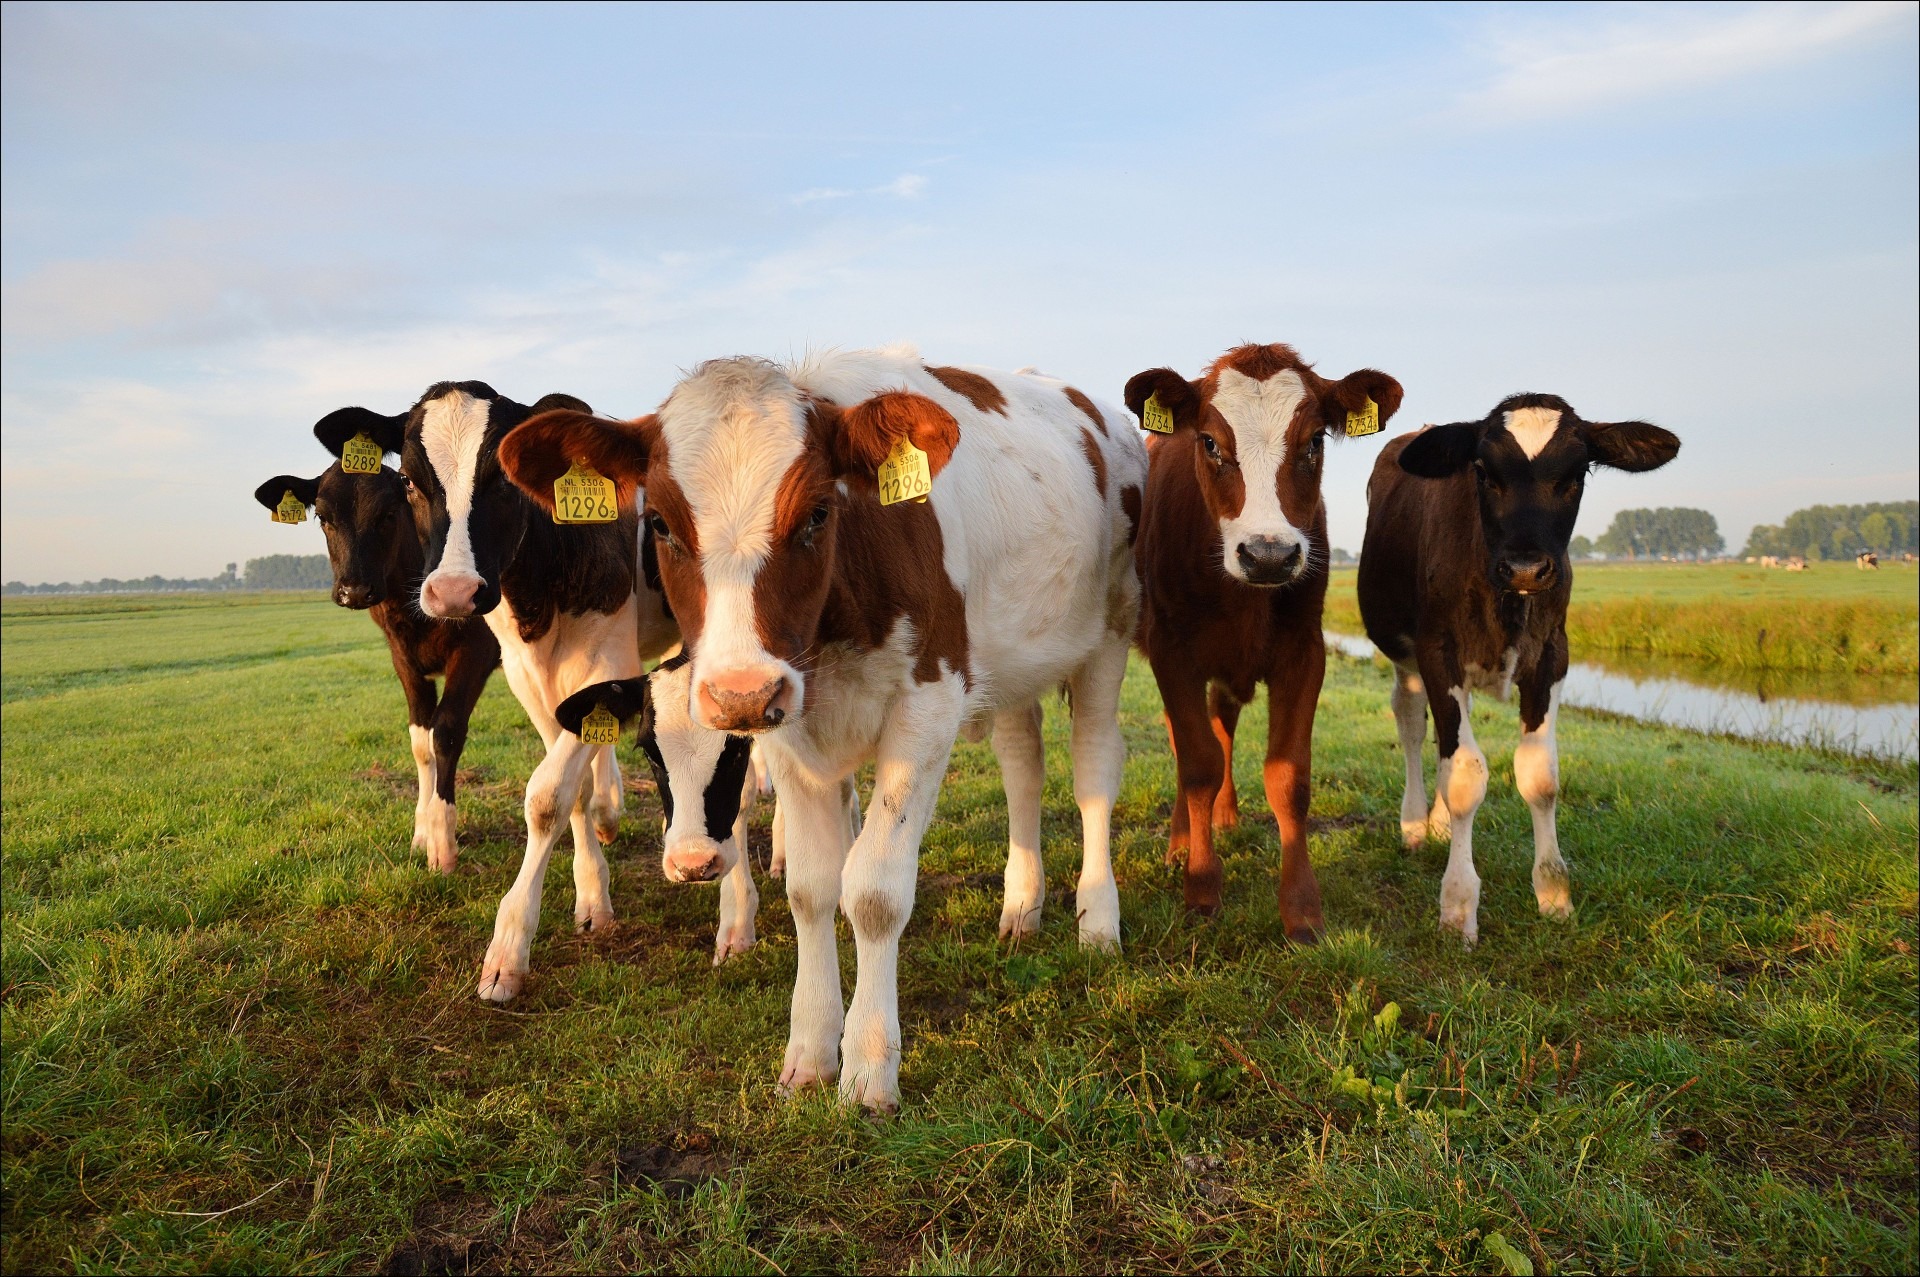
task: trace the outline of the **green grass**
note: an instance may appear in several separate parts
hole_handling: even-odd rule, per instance
[[[1579,564],[1567,620],[1574,660],[1602,657],[1652,658],[1727,670],[1906,676],[1920,672],[1920,594],[1913,564],[1892,563],[1875,572],[1862,572],[1849,563],[1821,563],[1808,572],[1792,573],[1745,564],[1646,564]],[[1357,573],[1350,569],[1334,572],[1327,602],[1326,625],[1347,633],[1362,634],[1355,588]],[[1910,699],[1911,679],[1903,684]]]
[[[0,1069],[4,1095],[4,1269],[18,1271],[602,1271],[1501,1270],[1507,1254],[1545,1271],[1898,1271],[1916,1267],[1916,770],[1565,714],[1563,842],[1575,871],[1576,922],[1543,923],[1531,905],[1529,818],[1510,785],[1513,708],[1487,703],[1476,726],[1497,774],[1480,822],[1483,941],[1468,954],[1434,926],[1444,848],[1397,846],[1398,760],[1381,666],[1335,661],[1318,718],[1314,841],[1332,934],[1315,950],[1283,943],[1272,896],[1276,839],[1263,810],[1225,837],[1228,908],[1212,925],[1187,922],[1161,856],[1171,772],[1150,679],[1136,666],[1127,685],[1128,770],[1116,821],[1125,954],[1082,954],[1060,900],[1038,940],[1010,953],[994,945],[1004,813],[989,750],[962,744],[943,794],[902,956],[903,1114],[873,1121],[819,1096],[776,1093],[795,951],[778,883],[764,883],[760,947],[715,971],[708,964],[714,895],[660,880],[655,799],[639,783],[613,863],[620,932],[591,943],[570,934],[570,875],[552,873],[531,992],[502,1012],[471,996],[494,909],[520,858],[519,796],[537,746],[499,679],[480,704],[467,757],[460,872],[437,879],[408,852],[412,783],[399,694],[373,626],[321,602],[285,599],[219,610],[72,600],[0,612],[5,664]],[[1047,863],[1056,892],[1071,888],[1078,856],[1061,706],[1048,705]],[[1259,794],[1257,756],[1238,760],[1242,793]]]

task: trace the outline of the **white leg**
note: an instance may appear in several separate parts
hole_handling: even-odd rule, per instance
[[[777,797],[771,822],[769,874],[771,878],[780,879],[786,874],[786,847],[784,809],[784,805]]]
[[[1004,882],[1004,900],[998,935],[1002,938],[1017,938],[1039,931],[1046,887],[1041,850],[1042,793],[1044,784],[1044,749],[1041,706],[1036,702],[996,714],[992,731],[992,747],[999,762],[1007,804],[1009,841]]]
[[[1564,920],[1572,915],[1569,872],[1558,848],[1556,818],[1558,787],[1557,745],[1555,735],[1560,686],[1556,683],[1551,690],[1546,717],[1535,731],[1524,731],[1514,754],[1515,785],[1529,806],[1532,818],[1536,857],[1532,873],[1539,910],[1543,916]]]
[[[734,954],[744,952],[756,942],[755,928],[759,898],[752,875],[748,847],[751,814],[757,797],[758,786],[754,768],[750,767],[744,779],[738,812],[731,837],[721,850],[731,865],[719,884],[719,915],[716,933],[713,963],[717,966]]]
[[[593,797],[583,786],[576,798],[570,821],[574,850],[573,870],[576,893],[574,916],[576,931],[605,935],[613,930],[615,921],[610,898],[610,872],[596,833]],[[596,752],[609,752],[605,747],[597,747]]]
[[[841,888],[843,862],[847,852],[838,785],[816,786],[803,776],[782,776],[777,771],[778,809],[793,836],[787,874],[787,897],[796,932],[797,968],[791,1007],[790,1032],[779,1085],[790,1090],[833,1080],[839,1072],[839,1049],[844,1017],[834,919]]]
[[[846,810],[848,825],[848,846],[859,837],[862,826],[862,817],[856,780],[855,776],[850,775],[842,781],[842,800]]]
[[[1424,685],[1416,668],[1396,665],[1396,677],[1391,697],[1405,768],[1405,780],[1400,821],[1403,843],[1410,849],[1419,845],[1429,834],[1430,828],[1424,783],[1422,752],[1426,733],[1427,701]],[[1438,788],[1444,793],[1444,780]]]
[[[415,823],[411,846],[415,849],[428,848],[430,831],[427,819],[429,801],[434,796],[435,776],[434,753],[430,728],[410,723],[408,730],[411,752],[416,765],[418,786],[415,813]],[[430,867],[437,867],[429,856]]]
[[[520,872],[499,907],[494,935],[485,958],[478,991],[483,999],[506,1002],[520,991],[529,968],[530,946],[538,925],[544,875],[562,826],[562,816],[572,810],[593,750],[569,733],[558,733],[551,741],[546,755],[529,780],[525,802],[528,842]]]
[[[1459,932],[1466,946],[1477,942],[1477,909],[1481,884],[1473,862],[1472,838],[1474,815],[1486,794],[1488,775],[1486,759],[1473,737],[1471,723],[1471,694],[1462,687],[1448,690],[1460,707],[1459,742],[1446,771],[1442,796],[1450,814],[1451,845],[1440,897],[1440,925]]]
[[[621,773],[613,746],[602,746],[596,751],[592,766],[593,787],[590,813],[599,842],[603,844],[614,841],[618,834],[624,803],[624,787]]]
[[[428,796],[424,816],[416,821],[417,830],[423,823],[426,835],[425,848],[429,867],[441,873],[452,873],[457,860],[456,821],[455,804],[441,798],[436,791]]]
[[[1118,705],[1129,645],[1122,639],[1108,645],[1076,673],[1072,680],[1074,785],[1083,825],[1083,858],[1076,898],[1080,944],[1117,951],[1120,945],[1118,892],[1110,857],[1111,817],[1120,787],[1125,757],[1125,744],[1117,722]]]

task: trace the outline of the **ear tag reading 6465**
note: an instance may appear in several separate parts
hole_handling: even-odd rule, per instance
[[[306,505],[289,489],[285,491],[281,500],[271,513],[272,522],[286,524],[299,524],[307,519]]]
[[[597,524],[614,522],[618,515],[616,484],[591,468],[575,462],[567,472],[555,481],[553,519],[558,524]]]
[[[1149,397],[1143,408],[1142,423],[1145,429],[1160,434],[1172,434],[1176,430],[1172,413],[1162,405],[1155,393]]]
[[[358,474],[377,474],[381,469],[383,450],[363,432],[355,435],[343,445],[340,462],[343,472]]]
[[[1362,412],[1348,412],[1346,420],[1345,435],[1350,438],[1364,437],[1379,432],[1382,428],[1379,417],[1378,405],[1369,397]]]
[[[903,435],[878,469],[879,499],[883,506],[908,501],[924,502],[931,489],[931,472],[926,454]]]
[[[579,735],[583,743],[591,745],[617,745],[621,731],[619,721],[602,703],[582,719]]]

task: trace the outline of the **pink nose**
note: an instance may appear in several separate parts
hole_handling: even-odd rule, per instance
[[[726,868],[723,855],[718,844],[705,837],[686,838],[665,852],[663,868],[668,881],[680,883],[695,883],[712,881],[722,876]]]
[[[465,617],[472,614],[475,596],[483,584],[482,578],[461,574],[436,572],[428,576],[422,587],[421,596],[422,609],[430,616],[449,618]]]
[[[711,728],[729,731],[751,731],[777,726],[783,721],[792,704],[791,686],[784,676],[765,667],[720,672],[700,682],[697,693],[699,709]]]

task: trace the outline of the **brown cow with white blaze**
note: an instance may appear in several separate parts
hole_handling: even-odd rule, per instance
[[[1513,758],[1516,785],[1531,810],[1535,839],[1534,887],[1541,914],[1561,920],[1572,915],[1568,872],[1557,843],[1558,760],[1554,733],[1560,687],[1569,663],[1565,618],[1573,579],[1568,549],[1589,469],[1594,464],[1636,473],[1661,467],[1678,454],[1678,437],[1645,422],[1589,422],[1556,395],[1528,394],[1507,398],[1481,421],[1434,426],[1392,440],[1377,461],[1369,485],[1370,508],[1358,576],[1359,604],[1368,636],[1397,667],[1393,705],[1407,768],[1400,827],[1409,848],[1428,837],[1450,836],[1451,848],[1440,896],[1441,924],[1475,943],[1480,882],[1472,854],[1473,819],[1487,789],[1488,767],[1471,729],[1471,694],[1478,687],[1503,698],[1514,683],[1519,686],[1522,736]],[[1434,806],[1426,809],[1421,756],[1429,707],[1437,730],[1438,773]]]
[[[678,384],[657,415],[614,426],[579,413],[552,413],[521,426],[501,450],[510,475],[536,498],[575,460],[617,480],[625,500],[644,485],[667,595],[693,653],[690,717],[706,729],[755,732],[773,772],[787,843],[788,900],[795,920],[799,964],[781,1083],[791,1088],[839,1077],[842,1097],[882,1109],[897,1104],[900,1039],[896,979],[900,937],[913,905],[918,856],[957,733],[991,722],[1009,797],[1008,911],[1018,933],[1036,927],[1045,887],[1038,851],[1041,763],[1036,701],[1065,682],[1072,694],[1075,790],[1084,823],[1078,923],[1083,944],[1117,945],[1119,916],[1107,838],[1124,755],[1116,709],[1139,598],[1130,542],[1147,458],[1131,422],[1071,387],[1042,376],[925,365],[911,349],[834,353],[785,366],[747,357],[707,362]],[[904,441],[922,452],[934,479],[926,501],[880,505],[876,472]],[[852,846],[841,783],[868,759],[875,762],[873,799]],[[836,903],[850,919],[859,959],[851,1007],[842,1007],[834,930]]]
[[[1173,433],[1154,446],[1137,553],[1144,591],[1140,639],[1162,693],[1179,776],[1167,861],[1183,866],[1186,906],[1209,915],[1220,908],[1223,869],[1212,847],[1212,830],[1239,823],[1230,752],[1239,714],[1261,682],[1268,688],[1269,730],[1264,782],[1283,845],[1278,907],[1290,939],[1315,941],[1323,926],[1319,889],[1307,852],[1312,728],[1326,661],[1321,620],[1327,581],[1328,547],[1321,480],[1324,439],[1345,434],[1350,414],[1362,421],[1372,400],[1378,422],[1392,417],[1403,396],[1397,380],[1369,368],[1332,382],[1316,374],[1288,345],[1244,345],[1221,356],[1197,381],[1164,367],[1137,374],[1125,387],[1127,405],[1144,419],[1150,398],[1172,416]]]

